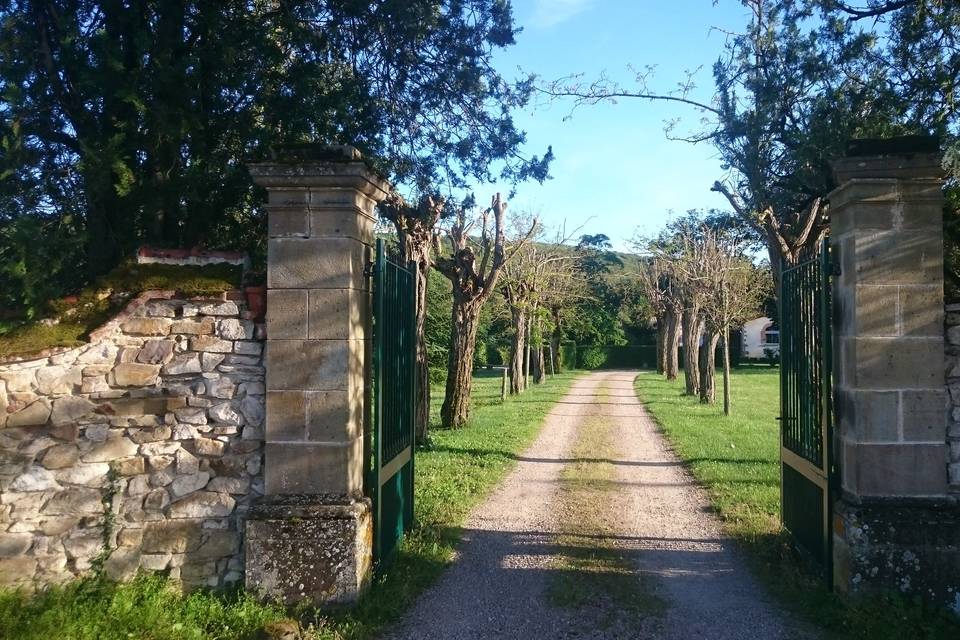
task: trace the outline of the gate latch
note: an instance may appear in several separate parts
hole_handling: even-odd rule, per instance
[[[364,266],[363,272],[364,276],[369,278],[374,276],[376,272],[376,265],[374,261],[368,261]]]

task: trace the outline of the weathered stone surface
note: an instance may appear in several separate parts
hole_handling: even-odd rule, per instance
[[[206,382],[207,390],[207,395],[220,399],[230,399],[234,397],[236,389],[236,384],[229,377],[223,376]]]
[[[17,557],[15,558],[0,558],[0,586],[7,587],[27,586],[32,582],[37,570],[37,559],[33,557]]]
[[[40,398],[18,411],[7,416],[6,426],[9,428],[42,425],[47,422],[51,414],[51,402],[45,398]]]
[[[112,461],[112,466],[115,472],[121,476],[131,476],[145,473],[145,457],[131,457]]]
[[[209,456],[218,456],[223,454],[226,444],[220,441],[208,438],[199,437],[194,440],[194,447],[195,451],[198,455]]]
[[[37,389],[43,395],[59,395],[72,393],[75,387],[79,387],[82,382],[82,373],[80,368],[64,366],[49,366],[39,368],[36,373]]]
[[[119,364],[113,369],[112,377],[115,384],[122,387],[131,386],[153,386],[157,381],[157,377],[160,371],[160,366],[135,363],[128,362]]]
[[[261,342],[245,341],[238,341],[234,343],[234,349],[235,353],[244,355],[260,357],[262,353],[263,346]]]
[[[110,578],[117,581],[124,581],[132,579],[136,574],[139,567],[140,559],[140,550],[135,548],[123,547],[114,550],[107,559],[104,565],[104,572]]]
[[[184,423],[195,425],[203,425],[207,424],[207,413],[205,409],[201,407],[184,407],[174,411],[177,420]]]
[[[140,363],[151,364],[164,364],[170,361],[173,356],[174,347],[176,343],[171,340],[148,340],[144,345],[137,356],[136,361]]]
[[[27,392],[31,391],[36,383],[36,369],[23,369],[19,370],[11,370],[0,373],[0,377],[5,381],[8,392]]]
[[[191,350],[215,353],[231,353],[233,350],[233,342],[212,336],[198,336],[190,339],[190,346]]]
[[[143,553],[187,553],[196,549],[200,543],[201,531],[198,523],[192,522],[163,521],[147,524],[143,531],[142,541],[140,545]]]
[[[212,479],[207,486],[208,491],[226,492],[225,493],[244,495],[247,494],[250,488],[250,478],[239,478],[233,477],[219,476]]]
[[[136,454],[138,448],[136,444],[120,432],[112,431],[104,442],[95,446],[81,456],[81,459],[85,462],[107,462],[119,458],[125,458]]]
[[[69,468],[60,470],[56,472],[56,477],[59,482],[65,484],[72,484],[98,488],[105,486],[107,483],[110,465],[104,461],[99,463],[88,463],[75,465]]]
[[[198,373],[202,371],[199,354],[194,353],[186,353],[175,356],[175,358],[163,367],[162,372],[165,375],[178,375]]]
[[[217,423],[231,425],[241,425],[243,419],[240,413],[233,407],[231,403],[223,403],[212,406],[209,410],[209,416]]]
[[[161,318],[132,318],[121,324],[121,328],[124,333],[132,335],[155,336],[164,336],[169,334],[172,323],[171,319]]]
[[[27,552],[33,544],[33,538],[32,534],[26,533],[0,533],[0,557],[6,558],[18,556]]]
[[[52,472],[40,466],[35,465],[28,468],[26,471],[15,477],[8,487],[9,491],[20,492],[38,492],[56,490],[62,489]]]
[[[211,303],[199,305],[199,312],[201,315],[214,316],[233,316],[238,315],[239,310],[235,302],[229,301],[225,301],[223,302]]]
[[[176,452],[176,469],[179,474],[196,474],[199,469],[199,460],[194,456],[185,450],[181,449]]]
[[[224,360],[225,356],[223,354],[219,354],[204,352],[201,356],[202,371],[209,372],[215,370],[220,363]]]
[[[169,494],[163,489],[161,489],[152,491],[145,497],[143,506],[144,510],[149,511],[159,512],[166,508],[170,502]]]
[[[215,330],[215,322],[214,318],[204,318],[199,321],[186,320],[174,322],[171,326],[170,330],[171,334],[196,335],[212,335]]]
[[[142,554],[140,558],[140,565],[144,570],[161,571],[167,568],[173,555],[166,553],[164,554]]]
[[[130,435],[131,440],[139,444],[167,440],[171,437],[172,431],[169,426],[160,426],[150,429],[140,429],[132,432]]]
[[[103,512],[102,496],[100,490],[84,487],[72,487],[59,492],[42,508],[41,512],[46,515],[91,515],[98,514]]]
[[[238,533],[230,530],[208,530],[205,535],[205,539],[192,555],[192,558],[200,560],[212,559],[216,559],[235,554],[239,548],[240,538]]]
[[[78,462],[79,458],[79,448],[74,444],[60,444],[52,447],[44,453],[41,462],[46,469],[61,469],[72,466]]]
[[[208,491],[199,491],[190,494],[182,499],[171,504],[169,508],[169,518],[200,518],[223,517],[230,515],[233,511],[235,506],[235,500],[227,495]]]
[[[193,475],[186,475],[175,478],[170,486],[170,490],[174,497],[181,497],[205,487],[208,483],[210,479],[210,474],[205,472],[200,472]]]
[[[253,335],[254,327],[253,323],[249,321],[243,321],[233,318],[220,320],[217,323],[217,335],[222,338],[228,340],[237,340],[252,339]]]
[[[93,411],[96,405],[86,398],[79,396],[66,396],[54,400],[50,419],[53,425],[58,426],[68,424],[76,421]]]
[[[176,453],[180,448],[180,443],[176,441],[159,441],[161,442],[147,443],[140,446],[140,453],[148,457],[168,455]]]

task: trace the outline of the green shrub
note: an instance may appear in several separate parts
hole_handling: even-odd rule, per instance
[[[607,361],[607,352],[604,347],[590,346],[583,346],[578,348],[579,367],[588,370],[600,369]]]

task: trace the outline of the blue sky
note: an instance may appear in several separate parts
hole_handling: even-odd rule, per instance
[[[724,207],[723,197],[709,191],[710,185],[724,173],[711,145],[666,140],[663,121],[681,116],[680,131],[694,130],[701,117],[694,109],[668,104],[634,100],[579,108],[570,116],[571,102],[557,102],[516,113],[515,122],[528,133],[527,152],[540,154],[550,144],[557,156],[551,171],[553,178],[542,185],[535,183],[521,185],[510,208],[537,212],[547,225],[556,227],[566,222],[568,230],[590,220],[583,230],[587,233],[606,233],[621,250],[637,228],[652,234],[668,219],[668,210],[679,212],[692,208]],[[670,91],[685,77],[685,71],[703,67],[696,75],[697,87],[692,96],[708,103],[712,94],[711,66],[723,49],[725,34],[710,29],[740,30],[747,20],[746,10],[734,0],[673,0],[513,0],[515,21],[522,29],[516,45],[497,54],[496,66],[507,78],[518,77],[519,71],[532,72],[547,80],[582,72],[588,80],[604,72],[629,84],[629,66],[657,65],[649,88],[661,92]],[[478,188],[478,201],[486,202],[491,185]]]

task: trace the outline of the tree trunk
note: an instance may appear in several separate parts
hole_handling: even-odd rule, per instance
[[[667,326],[666,355],[665,372],[667,380],[675,380],[678,376],[679,368],[678,355],[680,336],[680,317],[673,311],[667,313]]]
[[[723,344],[723,394],[724,414],[729,416],[731,411],[730,402],[730,369],[729,346],[729,331],[724,329],[722,338]]]
[[[428,437],[430,406],[430,387],[429,362],[425,337],[425,325],[427,309],[427,292],[430,268],[429,261],[415,261],[416,273],[416,305],[415,326],[416,348],[415,376],[416,384],[414,403],[415,434],[417,443],[422,444],[426,442]]]
[[[511,307],[511,317],[514,330],[511,345],[511,356],[509,368],[510,372],[510,394],[516,394],[520,393],[524,390],[523,361],[526,348],[526,315],[519,309]]]
[[[452,310],[452,324],[447,376],[444,401],[441,408],[441,423],[446,428],[459,428],[464,426],[469,419],[474,353],[479,320],[480,306],[473,301],[467,302],[455,298]]]
[[[536,384],[544,383],[546,368],[543,345],[538,341],[532,349],[532,372],[533,382]]]
[[[554,374],[562,372],[562,364],[560,352],[561,338],[561,329],[555,325],[555,328],[551,335],[551,341],[550,346],[552,365],[552,371]]]
[[[667,339],[668,333],[666,325],[666,313],[657,317],[656,322],[657,329],[656,330],[656,370],[658,374],[664,374],[667,366]]]
[[[716,399],[715,353],[720,336],[720,332],[716,331],[710,331],[707,335],[707,339],[700,351],[700,402],[706,404],[714,404]]]
[[[528,317],[526,324],[526,347],[524,350],[524,354],[525,358],[523,366],[524,382],[524,389],[529,387],[530,381],[531,339],[531,323]]]
[[[685,394],[694,396],[699,394],[699,344],[703,329],[703,322],[699,315],[699,309],[691,308],[682,311],[682,331],[684,354]]]

